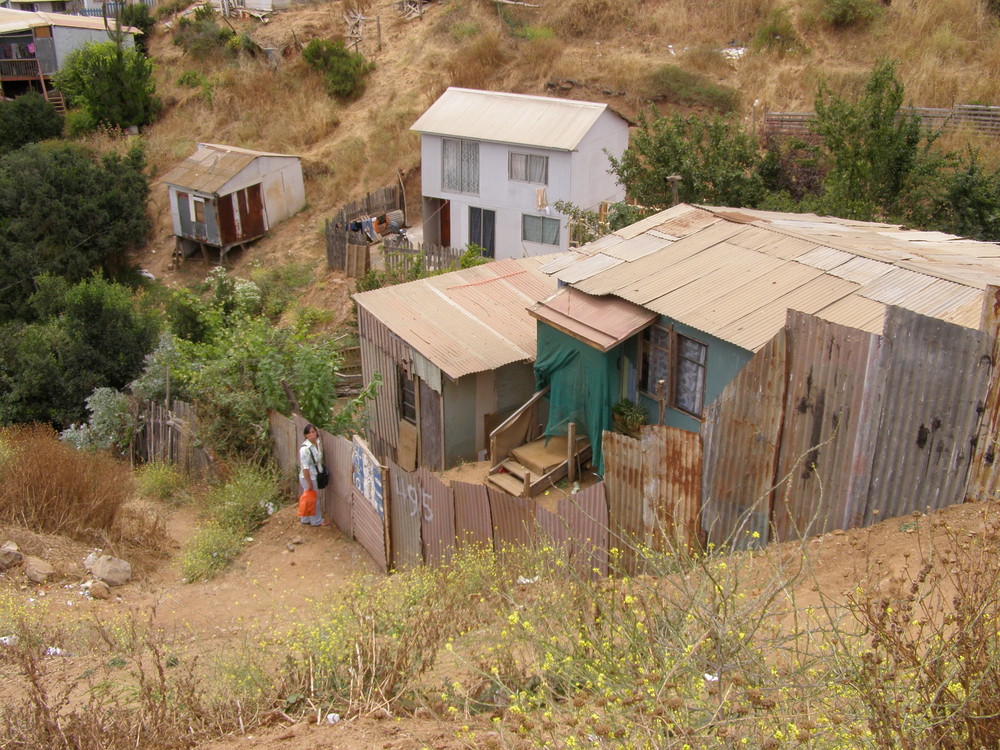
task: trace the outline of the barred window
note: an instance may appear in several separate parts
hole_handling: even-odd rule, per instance
[[[442,156],[443,160],[442,177],[442,189],[451,192],[478,194],[479,190],[479,143],[472,141],[449,139],[443,139]]]

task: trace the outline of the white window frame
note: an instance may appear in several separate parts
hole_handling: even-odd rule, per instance
[[[511,151],[509,155],[508,166],[509,180],[541,185],[548,185],[548,170],[549,160],[548,156]]]
[[[659,400],[655,383],[645,383],[649,366],[649,358],[654,355],[666,361],[668,377],[664,383],[663,396],[666,406],[700,419],[704,413],[704,403],[707,379],[708,344],[678,332],[673,327],[656,324],[643,330],[639,337],[637,389],[654,400]],[[697,374],[697,382],[693,395],[695,403],[685,403],[687,394],[679,393],[684,386],[682,374],[682,368]],[[647,339],[647,332],[651,333],[655,327],[668,337],[666,346],[653,343],[651,337]],[[681,352],[684,343],[692,343],[699,347],[700,357],[693,357]]]
[[[530,214],[522,214],[522,230],[521,235],[522,241],[549,245],[559,247],[561,239],[561,233],[560,220],[546,216],[541,216]],[[555,226],[555,242],[547,241],[545,227],[550,226],[550,232],[553,223]],[[528,225],[537,222],[538,230],[537,235],[528,236]]]
[[[442,138],[442,147],[441,151],[442,165],[441,182],[443,191],[455,193],[475,195],[479,195],[480,165],[480,144],[475,141],[451,138]],[[457,160],[449,162],[449,151],[457,148]]]

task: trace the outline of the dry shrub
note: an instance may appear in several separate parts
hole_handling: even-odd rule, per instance
[[[718,0],[708,3],[697,0],[684,0],[691,28],[711,29],[744,42],[749,32],[759,26],[775,6],[774,0]]]
[[[572,38],[607,38],[621,35],[628,30],[637,19],[641,18],[639,0],[570,0],[561,4],[550,20],[552,28],[559,34]]]
[[[460,49],[447,60],[445,67],[452,86],[488,89],[490,83],[500,75],[510,59],[506,41],[499,33],[488,33],[480,36]]]
[[[132,489],[132,474],[127,466],[105,454],[82,452],[59,441],[51,427],[36,425],[27,427],[8,428],[0,432],[0,439],[5,445],[5,456],[0,468],[0,521],[26,526],[38,531],[63,534],[76,539],[109,539],[115,532],[117,518]]]
[[[733,65],[718,47],[707,45],[699,45],[683,51],[682,58],[684,65],[700,73],[718,76],[725,76],[732,72]]]

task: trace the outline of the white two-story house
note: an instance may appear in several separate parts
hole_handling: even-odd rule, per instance
[[[569,248],[568,218],[555,210],[556,201],[569,201],[579,208],[597,211],[601,203],[624,200],[624,191],[610,172],[608,153],[620,159],[628,144],[629,122],[605,104],[545,97],[464,89],[451,87],[410,128],[421,134],[423,234],[425,243],[461,247],[473,242],[497,259],[535,256]]]

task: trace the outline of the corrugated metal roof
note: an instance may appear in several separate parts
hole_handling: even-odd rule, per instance
[[[104,18],[71,15],[60,13],[36,12],[0,8],[0,33],[4,33],[29,30],[36,27],[51,26],[86,29],[105,31]],[[131,26],[124,26],[122,30],[133,35],[142,34],[140,30]],[[115,24],[114,18],[110,23]]]
[[[510,143],[569,151],[575,150],[581,141],[602,114],[609,109],[606,104],[500,92],[476,90],[450,87],[428,108],[412,126],[411,130],[426,134],[504,143]]]
[[[209,194],[216,192],[258,157],[272,157],[299,158],[293,155],[265,152],[218,144],[200,143],[196,152],[182,162],[163,177],[163,182],[178,187]]]
[[[533,257],[498,261],[467,269],[355,295],[356,302],[419,353],[452,378],[492,369],[515,362],[534,360],[536,348],[536,322],[527,312],[528,306],[550,295],[556,288],[556,280],[542,273],[539,267],[553,260],[552,256]]]
[[[577,249],[576,261],[564,260],[549,272],[589,295],[614,295],[756,352],[784,325],[787,308],[810,313],[826,320],[880,333],[886,305],[893,305],[968,327],[978,328],[982,291],[988,283],[1000,283],[1000,244],[978,242],[936,232],[915,232],[894,225],[823,217],[681,204],[613,233],[618,242],[606,238]],[[610,255],[622,261],[614,265],[599,259]]]
[[[563,287],[548,299],[541,301],[528,309],[531,315],[605,352],[647,326],[657,318],[656,313],[616,297],[610,296],[594,297],[570,287]]]

